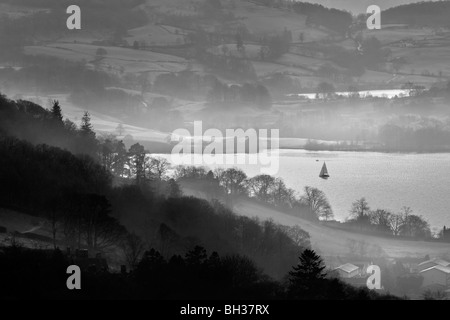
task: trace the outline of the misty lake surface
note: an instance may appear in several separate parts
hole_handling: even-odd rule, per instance
[[[340,152],[293,150],[279,150],[279,172],[275,176],[283,178],[287,186],[301,193],[305,185],[316,187],[325,192],[331,204],[337,220],[344,220],[348,217],[352,202],[364,196],[372,209],[386,209],[396,213],[404,206],[411,207],[414,213],[425,217],[432,227],[437,227],[441,229],[443,225],[450,226],[450,154],[397,154],[362,152]],[[221,165],[221,167],[238,167],[245,171],[247,175],[251,177],[261,173],[259,165],[242,164],[240,165]],[[327,181],[319,178],[319,173],[325,160],[330,177]],[[231,160],[237,156],[228,154],[227,158]],[[167,158],[170,162],[171,155],[159,155]],[[213,165],[207,167],[214,168],[219,166]]]

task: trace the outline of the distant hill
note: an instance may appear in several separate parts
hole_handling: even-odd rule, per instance
[[[423,2],[404,5],[389,9],[383,12],[382,16],[383,24],[407,24],[415,26],[442,27],[450,27],[450,1],[440,1],[436,2]]]
[[[355,14],[364,13],[370,5],[378,5],[383,10],[402,5],[415,3],[420,1],[414,0],[312,0],[307,2],[321,4],[328,7],[333,8],[350,11]]]

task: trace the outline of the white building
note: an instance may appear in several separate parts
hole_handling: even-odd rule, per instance
[[[422,286],[425,287],[433,285],[440,285],[445,287],[449,287],[450,285],[450,268],[448,267],[443,266],[439,265],[435,265],[435,266],[420,271],[420,275],[422,275],[424,279],[423,282]]]
[[[350,263],[346,263],[346,264],[340,266],[334,269],[342,278],[352,278],[359,275],[360,273],[359,267]]]
[[[450,262],[440,259],[435,258],[435,259],[428,260],[421,263],[418,266],[419,271],[424,271],[422,270],[428,269],[434,266],[450,267]]]

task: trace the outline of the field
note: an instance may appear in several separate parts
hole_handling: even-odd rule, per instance
[[[178,72],[186,69],[188,62],[184,59],[179,57],[163,54],[148,51],[136,50],[127,48],[113,47],[101,47],[107,51],[107,55],[102,60],[102,64],[107,66],[110,65],[113,69],[123,68],[124,72],[135,73],[150,71],[159,73],[164,72]],[[99,46],[85,44],[63,43],[53,43],[45,46],[29,46],[25,47],[25,53],[32,55],[47,55],[72,61],[80,61],[84,60],[91,63],[96,57],[96,52]]]
[[[148,45],[175,45],[184,43],[183,36],[188,33],[181,29],[175,28],[170,26],[158,25],[149,24],[145,26],[134,29],[128,31],[129,37],[126,37],[126,40],[132,45],[134,41],[138,41],[138,43],[144,43]]]
[[[403,257],[423,257],[427,254],[431,256],[446,256],[450,255],[450,244],[415,241],[396,240],[354,233],[327,227],[296,217],[259,205],[244,201],[237,204],[235,210],[238,214],[250,217],[256,217],[262,220],[272,219],[277,223],[289,226],[299,225],[301,228],[310,233],[312,246],[326,256],[344,256],[349,254],[348,244],[349,240],[362,241],[372,245],[378,245],[388,257],[394,258]]]
[[[441,71],[444,77],[450,76],[450,65],[449,61],[450,53],[450,41],[448,41],[448,45],[444,47],[443,46],[437,47],[404,48],[393,48],[392,51],[394,56],[400,56],[405,57],[407,63],[403,69],[414,69],[416,74],[420,74],[423,72],[428,72],[437,76],[438,76]]]
[[[261,221],[272,220],[276,223],[287,226],[293,226],[297,225],[309,233],[312,247],[323,256],[331,258],[334,257],[344,257],[349,255],[349,241],[364,242],[369,246],[381,248],[381,254],[387,258],[397,258],[410,257],[421,258],[428,254],[431,257],[450,257],[450,247],[448,243],[438,243],[418,241],[412,241],[391,239],[361,234],[332,228],[297,217],[245,200],[240,200],[236,204],[233,210],[236,214],[252,218],[256,218]],[[204,193],[188,188],[183,188],[184,194],[201,198],[204,197]]]

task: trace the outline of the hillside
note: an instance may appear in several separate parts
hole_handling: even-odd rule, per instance
[[[366,254],[374,258],[382,257],[391,258],[400,258],[409,257],[422,258],[427,255],[436,257],[441,256],[450,256],[450,246],[446,243],[438,243],[418,241],[411,241],[379,237],[342,230],[330,227],[298,217],[284,213],[275,209],[247,200],[238,200],[233,209],[236,214],[251,218],[256,218],[262,221],[268,220],[272,220],[276,223],[287,226],[298,226],[309,233],[311,244],[314,250],[331,259],[338,257],[344,257],[350,255],[350,242],[363,243],[366,247]],[[205,197],[203,192],[195,190],[186,186],[183,190],[186,195],[191,195],[197,197]]]

